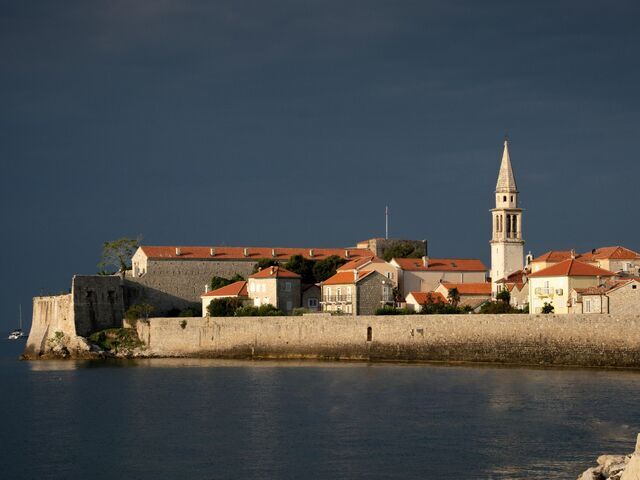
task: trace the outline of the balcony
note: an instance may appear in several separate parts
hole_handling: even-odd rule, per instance
[[[554,289],[550,287],[536,287],[534,291],[535,295],[539,296],[540,297],[552,297],[554,294]]]
[[[321,303],[330,304],[343,304],[352,303],[353,298],[352,295],[325,295],[322,299]]]

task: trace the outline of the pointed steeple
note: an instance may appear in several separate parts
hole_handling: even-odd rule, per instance
[[[496,187],[496,193],[516,193],[518,192],[514,174],[513,171],[510,160],[508,145],[508,141],[506,138],[504,144],[504,149],[500,169]]]

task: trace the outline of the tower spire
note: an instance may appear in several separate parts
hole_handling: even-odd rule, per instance
[[[509,141],[505,136],[503,154],[496,187],[496,193],[516,193],[518,192],[515,178],[511,164],[508,145]]]

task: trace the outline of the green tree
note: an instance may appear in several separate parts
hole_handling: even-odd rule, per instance
[[[496,298],[498,300],[504,303],[509,304],[510,304],[510,293],[508,290],[504,289],[497,293]]]
[[[225,286],[229,285],[238,281],[243,281],[246,279],[239,274],[237,272],[234,276],[229,279],[222,277],[218,276],[214,276],[211,281],[211,290],[216,290]]]
[[[307,284],[317,283],[316,282],[313,271],[316,262],[312,260],[308,260],[301,255],[294,255],[290,257],[288,262],[284,264],[284,268],[292,272],[296,273],[302,277],[301,282]]]
[[[541,310],[541,313],[546,314],[550,314],[554,313],[554,307],[552,304],[545,302]]]
[[[450,305],[454,307],[457,307],[460,301],[460,294],[457,288],[452,288],[451,290],[450,288],[447,298],[448,300]]]
[[[125,318],[128,320],[135,320],[143,318],[148,319],[154,310],[153,306],[147,303],[140,304],[135,304],[129,307],[125,314]]]
[[[322,260],[317,261],[313,267],[313,275],[317,284],[329,278],[335,274],[338,268],[346,263],[346,260],[336,255],[332,255]]]
[[[255,316],[283,316],[285,313],[278,309],[274,306],[270,304],[266,304],[258,307],[256,306],[246,306],[239,308],[235,310],[234,315],[238,317]]]
[[[109,275],[118,272],[122,273],[131,268],[131,259],[136,250],[138,249],[141,238],[140,236],[136,239],[124,237],[116,240],[104,242],[102,250],[102,259],[98,266],[101,274]]]
[[[233,297],[229,297],[227,298],[221,298],[212,300],[207,307],[207,313],[212,317],[224,317],[233,316],[237,310],[243,306],[243,302],[241,299]]]
[[[423,247],[415,243],[404,241],[394,241],[384,250],[383,255],[384,260],[388,262],[393,258],[421,258],[425,253]]]
[[[262,258],[258,260],[257,260],[256,264],[255,264],[253,269],[253,273],[256,273],[261,270],[272,266],[279,266],[279,262],[277,260],[269,258]]]

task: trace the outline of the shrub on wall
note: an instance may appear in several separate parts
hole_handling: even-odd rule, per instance
[[[235,311],[235,316],[239,317],[252,316],[283,316],[285,313],[275,307],[275,306],[268,304],[257,307],[258,306],[246,306],[239,308]]]
[[[140,304],[133,304],[126,312],[124,317],[128,320],[136,320],[142,318],[148,319],[151,314],[154,310],[154,308],[152,305],[145,303]]]
[[[241,299],[237,298],[229,297],[231,298],[221,298],[212,300],[208,306],[207,309],[209,316],[216,317],[220,317],[233,316],[236,310],[242,307],[243,303]]]

